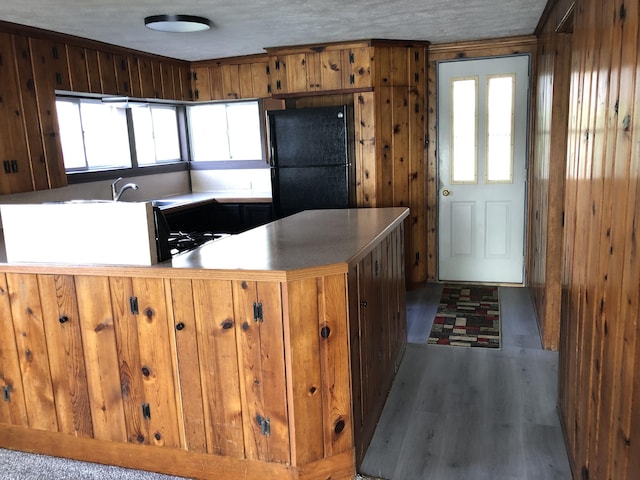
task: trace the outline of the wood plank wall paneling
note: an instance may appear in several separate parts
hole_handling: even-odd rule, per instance
[[[181,100],[190,100],[192,90],[188,76],[189,63],[68,36],[0,22],[0,54],[4,60],[0,66],[3,76],[3,84],[0,88],[4,100],[0,102],[0,126],[10,140],[0,153],[4,160],[16,160],[17,169],[8,176],[5,172],[0,179],[0,194],[5,194],[61,187],[67,184],[63,161],[55,108],[55,90],[107,94],[113,94]]]
[[[583,0],[576,3],[569,78],[571,82],[567,146],[564,236],[562,270],[562,295],[558,401],[574,478],[630,480],[636,478],[640,469],[640,385],[637,379],[640,368],[640,349],[638,343],[640,264],[636,229],[640,221],[638,205],[640,185],[640,88],[639,7],[637,2]],[[542,31],[553,31],[553,23],[562,17],[566,2],[558,2]],[[538,114],[546,117],[552,113],[538,105]]]
[[[555,8],[538,39],[536,86],[531,86],[535,96],[532,100],[535,114],[533,145],[534,150],[529,176],[530,182],[527,271],[528,284],[533,298],[543,346],[547,349],[557,350],[559,345],[560,325],[562,258],[564,191],[567,143],[567,126],[568,122],[571,42],[571,34],[555,32],[564,17],[560,5]]]
[[[521,36],[493,40],[489,42],[485,41],[458,42],[454,43],[430,45],[426,76],[427,134],[427,145],[424,162],[426,166],[425,178],[426,184],[426,209],[425,218],[426,242],[428,254],[426,261],[426,279],[430,282],[437,281],[437,214],[438,180],[437,136],[437,64],[441,61],[521,54],[529,54],[535,57],[537,43],[536,36]],[[535,58],[532,62],[532,73],[535,77]]]
[[[15,340],[15,334],[12,321],[1,321],[0,326],[0,336],[3,340],[0,344],[0,384],[3,389],[3,397],[8,397],[11,401],[0,401],[0,423],[28,427],[28,420],[21,374],[18,349]],[[0,314],[2,319],[8,319],[12,318],[10,301],[6,275],[2,274],[0,278]]]

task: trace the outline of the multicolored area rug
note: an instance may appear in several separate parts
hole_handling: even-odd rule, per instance
[[[449,345],[473,347],[501,348],[500,316],[498,287],[490,286],[458,285],[445,285],[428,340],[429,344]]]

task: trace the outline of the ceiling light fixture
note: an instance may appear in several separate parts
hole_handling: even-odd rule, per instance
[[[166,32],[175,32],[179,33],[194,32],[208,30],[211,26],[211,21],[204,17],[188,15],[155,15],[146,17],[144,21],[147,28],[154,30]]]

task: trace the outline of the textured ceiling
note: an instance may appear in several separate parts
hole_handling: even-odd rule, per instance
[[[377,38],[383,39],[424,40],[437,43],[532,34],[547,0],[246,0],[70,0],[3,0],[0,4],[0,20],[56,31],[170,57],[191,61],[261,53],[268,47]],[[148,30],[144,25],[144,17],[163,13],[201,15],[213,20],[214,26],[210,31],[187,34],[164,33]]]

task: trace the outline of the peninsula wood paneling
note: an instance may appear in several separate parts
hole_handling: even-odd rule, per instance
[[[534,108],[535,113],[534,152],[531,164],[528,250],[527,261],[527,277],[534,304],[544,349],[558,350],[560,325],[562,258],[564,191],[567,143],[567,129],[569,102],[569,75],[571,38],[569,34],[556,32],[569,8],[569,2],[565,0],[565,5],[558,4],[538,39],[537,68]]]
[[[640,467],[640,384],[637,379],[640,368],[640,349],[638,343],[640,264],[637,233],[640,216],[638,205],[640,186],[640,107],[638,101],[640,94],[638,31],[639,10],[637,2],[583,0],[576,3],[572,43],[571,72],[565,203],[565,240],[563,248],[562,302],[559,377],[559,405],[567,442],[567,447],[575,478],[630,480],[637,478]]]

